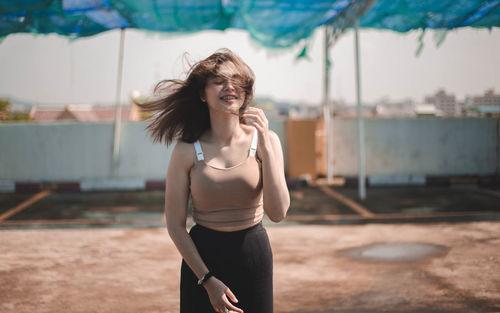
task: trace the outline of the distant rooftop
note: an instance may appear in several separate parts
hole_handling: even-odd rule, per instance
[[[114,121],[115,118],[116,106],[110,106],[86,104],[70,104],[62,107],[33,106],[31,109],[29,114],[31,119],[35,122],[73,121],[88,122]],[[122,106],[121,111],[121,121],[140,121],[140,110],[134,105],[130,106]]]

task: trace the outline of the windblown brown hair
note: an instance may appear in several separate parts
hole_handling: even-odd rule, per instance
[[[150,132],[154,142],[160,142],[164,140],[167,146],[177,139],[190,143],[196,141],[205,131],[211,127],[207,103],[201,100],[207,82],[210,78],[219,77],[230,80],[236,88],[241,88],[245,93],[245,100],[239,111],[240,122],[242,122],[242,113],[252,101],[255,76],[251,68],[229,49],[224,48],[218,50],[207,58],[197,62],[189,67],[186,80],[172,79],[161,80],[154,88],[154,95],[164,95],[160,98],[143,103],[133,102],[146,112],[155,112],[152,117],[153,121],[146,127]],[[226,62],[231,62],[239,73],[236,77],[226,77],[219,73],[219,67]]]

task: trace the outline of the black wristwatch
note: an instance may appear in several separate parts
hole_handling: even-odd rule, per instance
[[[197,284],[198,286],[202,286],[209,278],[213,276],[211,272],[207,272],[203,277],[198,280]]]

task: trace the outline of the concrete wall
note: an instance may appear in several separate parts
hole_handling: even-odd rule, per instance
[[[154,144],[148,133],[145,129],[149,122],[131,122],[122,124],[118,177],[111,178],[111,160],[113,141],[113,122],[91,123],[57,122],[59,123],[0,123],[0,190],[13,191],[15,187],[15,182],[79,182],[82,190],[88,190],[112,188],[127,189],[142,189],[146,181],[164,180],[174,144],[167,147],[159,143]],[[270,126],[279,136],[284,146],[285,143],[284,125],[282,121],[270,121]]]
[[[164,180],[172,148],[159,143],[153,144],[145,128],[148,122],[130,122],[123,125],[118,179],[110,179],[113,129],[113,123],[25,123],[0,123],[0,190],[12,190],[14,182],[49,182],[72,181],[80,182],[82,189],[104,188],[109,181],[119,181],[126,188],[140,188],[148,180]],[[366,163],[367,175],[375,176],[380,175],[498,175],[500,166],[499,155],[499,120],[494,118],[468,118],[462,119],[421,118],[417,119],[377,119],[365,120]],[[334,119],[334,172],[336,176],[357,176],[357,136],[356,119]],[[270,128],[279,134],[285,154],[286,141],[294,138],[286,138],[284,121],[270,121]]]
[[[0,157],[2,168],[0,172],[0,179],[4,180],[43,181],[69,180],[103,179],[111,175],[111,159],[113,140],[113,123],[57,123],[51,124],[17,123],[15,124],[0,124],[0,143],[2,150]],[[159,144],[153,144],[147,137],[144,123],[123,123],[119,177],[138,177],[159,178],[163,177],[169,160],[171,147],[169,149]]]
[[[420,118],[416,119],[365,119],[366,175],[490,175],[499,174],[499,157],[498,153],[499,139],[498,125],[500,120],[493,118]],[[357,119],[334,119],[334,175],[347,176],[355,176],[358,172],[357,139]]]

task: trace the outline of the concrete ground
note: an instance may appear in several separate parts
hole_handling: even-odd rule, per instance
[[[274,255],[275,312],[313,313],[343,312],[500,312],[500,227],[498,190],[461,186],[442,188],[369,188],[367,200],[357,201],[355,189],[311,186],[291,190],[292,203],[287,221],[277,225],[265,220]],[[179,273],[181,258],[162,224],[163,191],[153,192],[70,193],[0,194],[0,312],[179,312]],[[418,255],[429,248],[435,252],[428,257]]]

